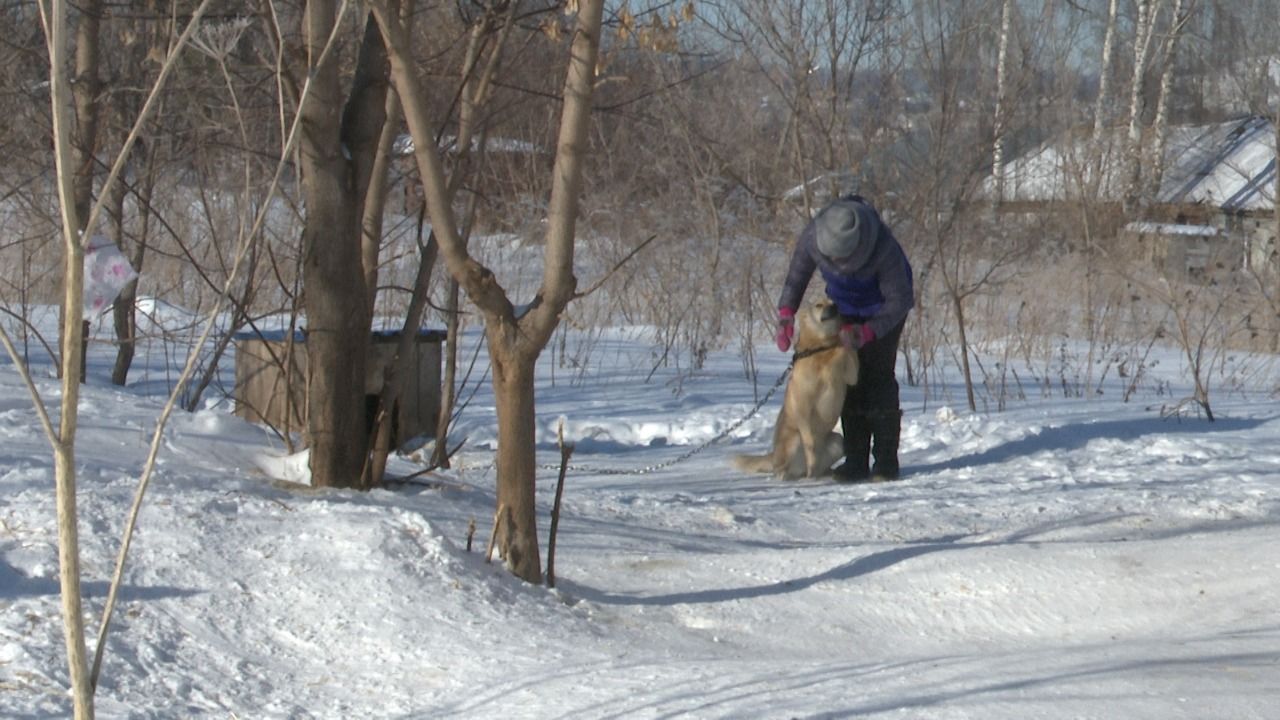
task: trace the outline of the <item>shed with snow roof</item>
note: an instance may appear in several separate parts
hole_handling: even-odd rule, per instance
[[[1142,221],[1128,223],[1124,228],[1124,234],[1135,240],[1145,256],[1164,274],[1171,277],[1184,277],[1195,279],[1206,277],[1216,268],[1239,267],[1241,263],[1242,249],[1239,244],[1222,242],[1219,228],[1209,225]]]

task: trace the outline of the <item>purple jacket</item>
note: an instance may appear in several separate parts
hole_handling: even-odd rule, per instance
[[[811,220],[802,232],[793,252],[778,304],[779,308],[798,309],[815,269],[820,271],[826,283],[826,293],[846,320],[868,324],[877,337],[882,337],[904,320],[914,304],[912,269],[899,243],[871,205],[855,196],[848,199],[858,200],[859,221],[876,230],[874,244],[869,251],[834,260],[822,254],[817,247],[815,223]]]

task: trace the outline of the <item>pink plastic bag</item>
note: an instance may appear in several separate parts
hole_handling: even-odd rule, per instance
[[[84,311],[86,316],[98,314],[106,310],[129,282],[138,276],[120,250],[106,238],[95,234],[86,250],[84,262]]]

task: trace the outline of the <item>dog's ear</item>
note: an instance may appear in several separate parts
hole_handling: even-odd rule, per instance
[[[813,305],[804,305],[801,310],[796,316],[796,333],[794,341],[794,349],[797,351],[802,351],[806,349],[812,338],[813,316]]]

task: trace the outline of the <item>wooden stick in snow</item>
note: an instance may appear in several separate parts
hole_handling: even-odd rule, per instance
[[[547,587],[555,588],[555,577],[554,564],[556,543],[562,498],[567,470],[568,462],[574,450],[574,444],[565,444],[563,420],[561,421],[558,431],[558,441],[560,450],[561,460],[555,496],[551,514],[546,575]]]
[[[491,563],[493,552],[498,534],[500,525],[506,514],[506,508],[505,504],[500,504],[495,514],[491,534],[486,553],[485,563]]]

